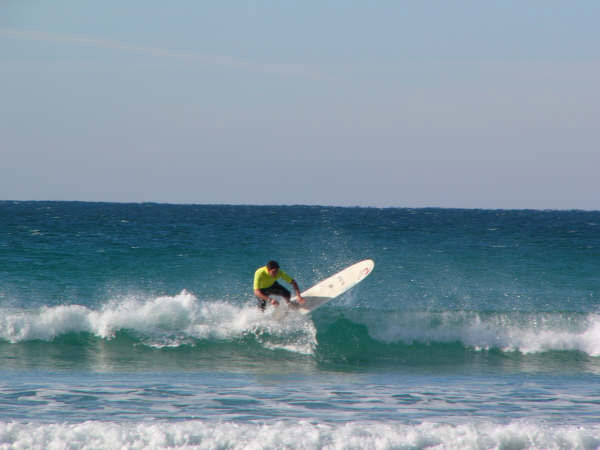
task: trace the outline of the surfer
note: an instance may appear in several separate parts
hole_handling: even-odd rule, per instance
[[[267,302],[277,307],[280,303],[275,299],[268,296],[273,295],[277,295],[283,297],[289,305],[292,305],[290,291],[276,281],[280,278],[291,284],[296,292],[298,304],[304,304],[305,300],[301,296],[298,285],[294,279],[293,279],[281,269],[276,261],[269,261],[266,266],[261,267],[256,270],[254,277],[254,293],[259,303],[258,306],[264,312]]]

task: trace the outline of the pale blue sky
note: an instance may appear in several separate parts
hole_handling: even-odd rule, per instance
[[[183,203],[287,204],[420,207],[600,209],[599,144],[600,90],[600,1],[489,1],[360,2],[338,1],[224,2],[131,0],[0,0],[0,199],[31,200],[145,201]]]

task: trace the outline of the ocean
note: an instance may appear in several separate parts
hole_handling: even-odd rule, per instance
[[[481,210],[291,206],[192,205],[1,201],[0,206],[0,449],[202,448],[477,449],[600,449],[600,211]],[[260,313],[251,289],[254,270],[275,258],[303,289],[366,257],[375,260],[374,272],[351,290],[305,317],[284,305]]]

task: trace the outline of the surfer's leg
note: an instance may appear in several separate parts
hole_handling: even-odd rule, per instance
[[[291,296],[291,292],[283,286],[281,285],[277,282],[275,282],[271,287],[261,290],[261,291],[267,295],[277,295],[282,297],[289,303]]]
[[[274,295],[280,296],[284,298],[288,304],[290,304],[291,292],[284,287],[279,284],[276,281],[273,285],[268,288],[261,289],[260,291],[267,296]],[[260,310],[264,312],[266,307],[266,301],[256,296],[258,302],[258,306]]]
[[[284,298],[288,305],[292,303],[290,303],[291,296],[291,292],[287,289],[278,283],[276,282],[271,286],[260,290],[262,293],[268,296],[273,295],[279,296]]]
[[[258,302],[258,308],[263,312],[265,311],[266,305],[266,301],[257,297],[256,298]]]
[[[259,309],[263,312],[265,312],[265,308],[267,307],[267,302],[266,302],[261,298],[256,297],[256,301],[258,302],[258,309]]]

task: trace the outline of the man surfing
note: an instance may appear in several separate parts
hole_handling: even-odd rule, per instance
[[[256,270],[254,277],[254,293],[259,303],[258,305],[261,310],[264,311],[268,302],[274,306],[278,306],[279,302],[275,299],[270,297],[270,295],[277,295],[283,297],[290,306],[295,305],[290,301],[291,297],[290,291],[276,281],[281,278],[292,285],[296,293],[298,303],[304,304],[305,300],[301,296],[299,288],[295,280],[280,269],[279,264],[275,261],[269,261],[266,266],[261,267]]]

